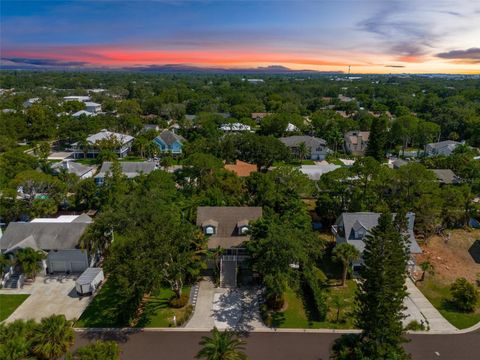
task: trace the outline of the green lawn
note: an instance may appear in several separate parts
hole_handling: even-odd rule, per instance
[[[348,280],[345,287],[335,286],[331,286],[326,290],[328,311],[327,317],[325,321],[319,321],[311,314],[313,314],[311,301],[298,291],[295,291],[289,288],[285,294],[286,307],[284,311],[280,312],[276,312],[272,314],[272,326],[282,328],[307,328],[316,329],[321,328],[344,329],[349,329],[353,328],[353,320],[350,314],[353,307],[353,302],[356,286],[353,280]],[[340,299],[340,309],[339,322],[336,321],[337,309],[333,301],[336,296]]]
[[[474,325],[480,321],[480,301],[477,308],[477,310],[473,313],[466,313],[460,312],[453,307],[448,301],[450,297],[449,285],[435,281],[435,277],[429,277],[425,281],[417,283],[418,287],[428,299],[450,323],[459,329],[462,329],[470,327]]]
[[[100,290],[75,324],[76,327],[120,327],[128,325],[119,321],[118,315],[121,310],[117,307],[116,295],[109,281],[106,281]]]
[[[182,308],[177,309],[169,307],[169,300],[174,296],[174,292],[167,288],[162,288],[148,299],[145,305],[142,315],[137,323],[137,327],[174,327],[173,318],[174,314],[176,317],[178,327],[184,320],[184,317],[189,315],[187,310],[188,305]],[[190,287],[184,287],[182,292],[189,296],[190,292]]]
[[[76,323],[75,327],[91,327],[95,328],[102,327],[123,327],[129,325],[120,321],[118,315],[123,310],[118,307],[116,299],[116,295],[110,283],[107,281]],[[137,324],[138,327],[167,327],[172,326],[173,313],[177,318],[177,324],[180,324],[182,318],[188,310],[187,307],[179,309],[173,309],[168,307],[168,301],[174,293],[169,289],[162,288],[159,292],[150,297],[146,304],[143,312]],[[190,291],[190,287],[184,287],[183,291],[189,296]]]
[[[74,161],[84,165],[96,165],[98,164],[98,160],[94,158],[80,158],[82,159],[78,159],[74,160]]]
[[[27,294],[0,294],[0,322],[6,319],[30,296]]]

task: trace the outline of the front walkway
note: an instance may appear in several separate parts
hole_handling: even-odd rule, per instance
[[[215,326],[220,329],[233,329],[237,331],[249,331],[259,329],[266,329],[260,317],[259,308],[259,302],[262,294],[258,288],[215,288],[213,284],[210,280],[202,280],[199,284],[199,290],[195,310],[192,317],[185,327],[191,329],[201,329],[210,330]]]
[[[410,278],[407,278],[406,282],[407,290],[409,294],[406,300],[406,304],[409,310],[413,314],[413,318],[418,320],[419,314],[425,319],[428,324],[430,332],[455,332],[458,330],[446,320],[441,314],[429,301],[414,284]]]

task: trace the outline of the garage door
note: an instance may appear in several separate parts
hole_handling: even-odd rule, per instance
[[[66,272],[67,269],[65,261],[51,261],[50,264],[51,265],[51,269],[48,270],[51,272]]]
[[[86,268],[85,263],[83,262],[71,262],[71,272],[74,273],[78,273],[83,272]]]

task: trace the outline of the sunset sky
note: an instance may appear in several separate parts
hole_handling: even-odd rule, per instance
[[[229,68],[251,68],[273,65],[281,65],[293,69],[307,69],[323,71],[345,71],[350,64],[354,73],[480,73],[480,1],[470,0],[442,1],[423,0],[385,1],[346,0],[328,1],[175,1],[42,1],[15,1],[1,0],[0,18],[1,26],[0,40],[1,64],[5,66],[66,67],[127,67],[172,64]]]

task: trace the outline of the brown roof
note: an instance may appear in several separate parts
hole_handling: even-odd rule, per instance
[[[231,171],[237,174],[237,176],[242,177],[246,177],[250,175],[252,173],[257,171],[257,166],[252,164],[247,163],[239,160],[237,160],[235,164],[226,164],[225,167],[226,170]]]
[[[238,223],[244,223],[259,219],[262,215],[262,207],[199,207],[197,210],[197,217],[196,222],[197,226],[201,226],[208,222],[216,221],[218,224],[215,235],[210,236],[208,243],[208,248],[215,248],[219,246],[225,248],[229,248],[238,246],[248,239],[248,236],[238,236]]]

